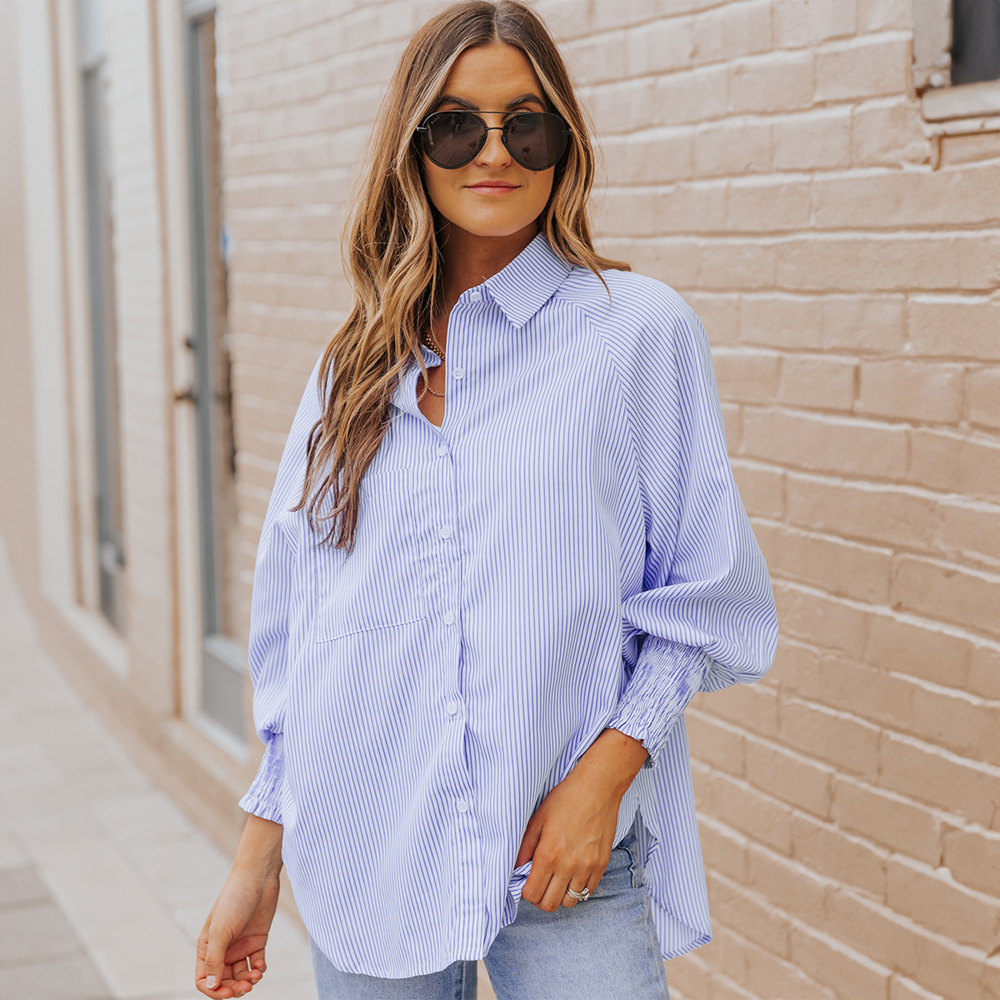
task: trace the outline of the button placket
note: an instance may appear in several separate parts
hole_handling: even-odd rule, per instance
[[[472,780],[465,757],[466,712],[461,697],[460,671],[462,639],[457,603],[461,588],[460,552],[456,544],[458,536],[456,485],[456,441],[439,433],[432,445],[436,461],[432,464],[436,498],[435,508],[427,510],[431,520],[427,527],[437,566],[440,589],[436,595],[438,625],[447,662],[448,677],[439,703],[440,723],[445,729],[453,779],[448,784],[453,804],[452,820],[468,833],[477,828]],[[458,310],[448,333],[459,335],[449,337],[458,358],[460,336],[465,325]],[[463,858],[461,864],[474,883],[480,876],[477,857],[474,852]],[[451,357],[448,373],[460,381],[466,376],[466,370]]]

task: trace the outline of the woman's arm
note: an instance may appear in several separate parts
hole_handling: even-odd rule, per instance
[[[222,1000],[243,995],[261,980],[266,970],[265,946],[277,903],[280,885],[282,825],[249,814],[231,872],[202,929],[197,946],[196,987],[204,995]]]
[[[284,785],[284,763],[283,740],[291,621],[293,606],[301,585],[295,531],[289,527],[287,513],[298,503],[305,474],[309,433],[322,412],[317,383],[320,361],[316,362],[303,394],[285,444],[259,538],[253,577],[248,644],[248,663],[254,691],[253,708],[255,728],[266,748],[255,779],[239,803],[245,811],[276,823],[282,823],[281,802]]]
[[[515,866],[532,859],[532,869],[522,891],[522,898],[551,913],[561,905],[572,906],[577,902],[565,893],[570,885],[579,892],[585,887],[595,889],[607,865],[613,846],[621,800],[648,756],[640,741],[611,728],[604,730],[580,758],[571,772],[552,789],[532,816],[521,843]]]
[[[319,366],[317,362],[303,393],[282,454],[260,536],[254,570],[248,649],[249,668],[254,689],[254,724],[266,748],[253,783],[239,803],[249,813],[231,873],[207,919],[197,946],[196,986],[205,995],[218,998],[240,996],[261,978],[265,969],[264,946],[278,898],[282,835],[282,801],[286,790],[283,740],[292,609],[299,583],[294,533],[283,523],[285,514],[298,502],[304,476],[308,436],[321,411],[317,382]]]
[[[662,299],[643,327],[615,352],[626,404],[631,412],[638,471],[646,510],[646,551],[642,590],[623,599],[623,626],[639,640],[638,656],[616,712],[606,724],[639,739],[650,753],[649,767],[654,765],[693,694],[740,682],[753,683],[766,673],[773,659],[777,635],[776,610],[768,571],[733,479],[707,337],[698,318],[676,293],[660,284]]]
[[[622,796],[642,766],[653,766],[693,694],[700,690],[756,680],[769,668],[774,652],[777,624],[769,576],[732,477],[707,339],[698,318],[673,291],[661,285],[662,302],[643,316],[643,327],[629,329],[627,320],[615,324],[618,340],[608,354],[618,372],[632,428],[646,520],[647,547],[642,590],[623,600],[622,617],[626,633],[641,636],[639,655],[617,707],[605,729],[562,782],[554,787],[530,820],[517,861],[534,860],[521,896],[547,910],[575,903],[564,895],[567,886],[595,889],[610,856]]]

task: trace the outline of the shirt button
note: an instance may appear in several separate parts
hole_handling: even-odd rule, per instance
[[[464,371],[461,367],[453,368],[452,374],[455,379],[461,380],[464,376]]]
[[[479,302],[481,299],[481,293],[477,290],[473,290],[469,295],[470,301],[475,302]]]
[[[442,444],[437,447],[436,451],[438,456],[443,456],[447,455],[448,451],[447,447]]]
[[[469,811],[469,807],[468,803],[464,800],[457,800],[456,807],[458,812],[463,814]]]
[[[452,625],[455,620],[455,614],[451,611],[447,611],[443,616],[443,620],[446,625]]]
[[[453,716],[457,713],[458,707],[457,702],[453,701],[449,701],[447,705],[447,710],[448,714]]]
[[[452,527],[449,525],[444,525],[439,528],[439,536],[446,539],[452,536]]]

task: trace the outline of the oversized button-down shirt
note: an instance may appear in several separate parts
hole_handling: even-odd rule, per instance
[[[320,546],[298,510],[309,432],[322,411],[316,364],[290,431],[261,534],[253,583],[249,648],[256,729],[267,747],[257,776],[241,803],[245,810],[284,825],[283,855],[303,920],[319,948],[342,971],[395,978],[426,974],[485,954],[500,929],[514,919],[530,864],[513,866],[532,812],[607,726],[640,739],[651,755],[620,803],[616,843],[636,819],[652,910],[664,958],[676,956],[712,939],[682,711],[694,693],[758,679],[772,664],[777,622],[769,577],[731,474],[707,339],[700,321],[677,293],[660,281],[623,271],[592,272],[563,262],[541,234],[503,270],[461,295],[448,320],[445,414],[438,428],[417,407],[415,363],[401,378],[392,400],[388,432],[362,481],[358,527],[352,553]]]

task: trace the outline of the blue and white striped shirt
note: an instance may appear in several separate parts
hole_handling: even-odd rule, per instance
[[[535,808],[607,726],[640,739],[651,755],[621,802],[616,843],[639,814],[653,914],[664,958],[679,955],[712,939],[682,711],[694,693],[759,679],[772,664],[777,628],[769,576],[732,478],[706,335],[696,315],[668,285],[630,272],[605,271],[608,291],[591,271],[562,262],[541,234],[502,271],[461,295],[448,320],[446,410],[440,429],[425,418],[416,404],[417,365],[405,372],[392,399],[390,428],[363,482],[354,552],[317,546],[297,503],[303,481],[308,433],[321,412],[315,367],[287,440],[260,540],[254,577],[249,644],[256,729],[268,749],[241,807],[284,825],[283,855],[302,917],[317,946],[343,971],[396,978],[432,973],[459,959],[481,959],[502,927],[514,919],[530,864],[513,868],[521,838]],[[441,362],[424,348],[428,367]]]

